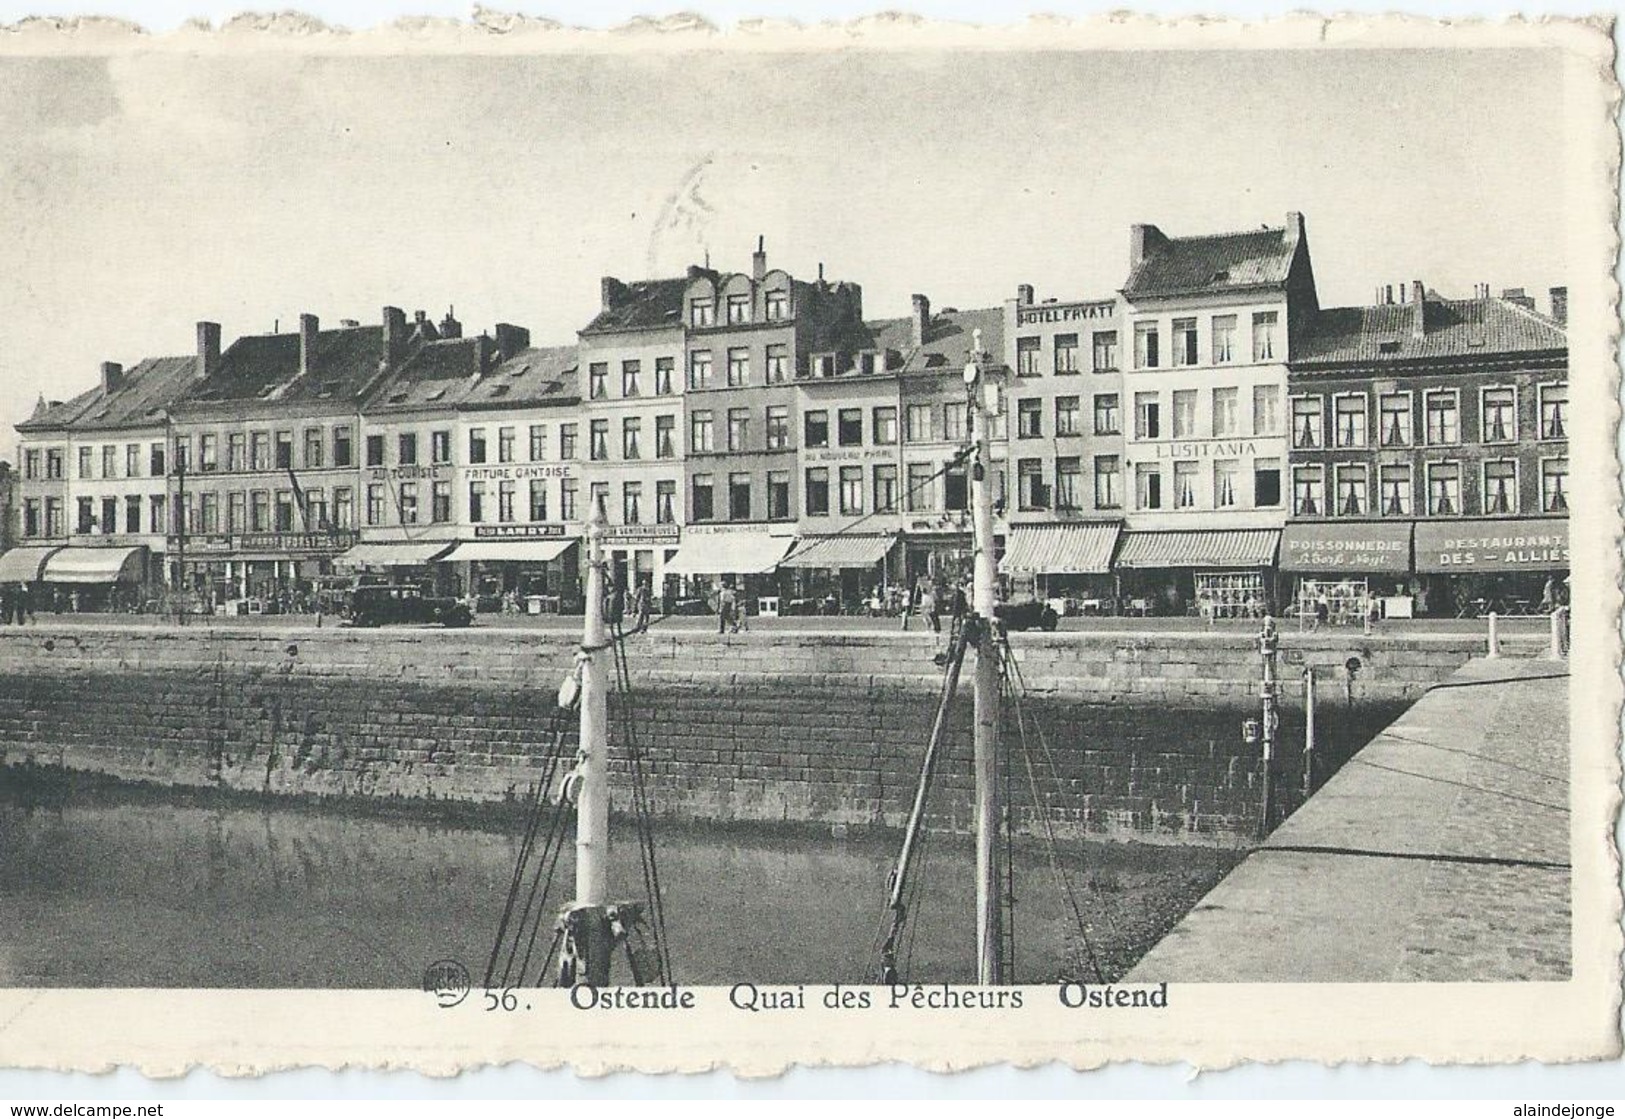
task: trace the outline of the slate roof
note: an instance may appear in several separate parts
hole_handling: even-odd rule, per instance
[[[889,375],[914,375],[930,373],[950,373],[958,377],[963,368],[971,345],[974,330],[981,329],[983,350],[1002,361],[1004,312],[1001,307],[961,311],[940,311],[933,314],[922,347],[914,348],[911,318],[902,318],[866,321],[863,326],[868,336],[865,347],[882,351],[893,350],[903,355],[901,368],[887,371]]]
[[[630,281],[624,285],[628,292],[627,297],[609,310],[600,312],[580,333],[585,334],[612,333],[622,331],[680,327],[682,323],[683,296],[690,280],[685,278]]]
[[[1131,299],[1150,296],[1217,292],[1263,286],[1279,286],[1287,281],[1298,239],[1287,228],[1265,228],[1257,230],[1185,237],[1169,237],[1152,243],[1145,258],[1132,270],[1122,291]]]
[[[1426,300],[1420,305],[1425,311],[1425,333],[1417,339],[1414,329],[1418,303],[1321,309],[1315,316],[1309,329],[1294,338],[1292,365],[1391,362],[1496,354],[1545,352],[1567,350],[1566,332],[1555,320],[1505,299],[1493,298],[1467,300]]]
[[[579,398],[575,346],[525,349],[478,377],[478,340],[471,337],[428,342],[413,354],[394,375],[376,389],[363,412],[370,414],[444,408],[467,409],[569,403]]]
[[[100,384],[18,425],[17,429],[24,432],[57,429],[94,431],[163,425],[169,407],[182,397],[193,382],[197,360],[193,356],[146,358],[124,373],[122,379],[112,392],[104,394]]]
[[[314,366],[309,376],[300,374],[300,343],[298,333],[241,336],[222,353],[218,369],[205,380],[198,383],[181,403],[205,405],[224,402],[271,401],[289,403],[324,400],[353,403],[378,375],[383,354],[383,327],[367,326],[318,331]]]

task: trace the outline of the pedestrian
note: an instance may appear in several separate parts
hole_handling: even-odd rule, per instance
[[[1374,636],[1381,617],[1380,605],[1377,598],[1373,596],[1367,599],[1364,615],[1364,621],[1363,636]]]
[[[1554,576],[1548,576],[1544,583],[1540,605],[1540,612],[1550,614],[1558,604],[1557,599],[1558,594],[1556,581]]]
[[[718,600],[719,636],[727,631],[733,619],[737,601],[735,591],[730,583],[724,582],[718,592]]]
[[[1330,603],[1325,593],[1321,593],[1316,600],[1314,608],[1314,618],[1311,629],[1316,630],[1329,623],[1330,613]]]
[[[922,585],[921,594],[921,611],[927,619],[933,633],[941,633],[941,614],[938,595],[935,587],[928,583]]]
[[[30,623],[35,622],[35,615],[33,602],[34,598],[33,589],[30,583],[25,582],[18,584],[21,609],[18,621],[23,621],[23,615],[26,614],[26,621]]]
[[[11,584],[0,585],[0,619],[3,619],[3,623],[8,625],[12,623],[14,613],[18,612],[18,605],[16,599],[16,587]]]

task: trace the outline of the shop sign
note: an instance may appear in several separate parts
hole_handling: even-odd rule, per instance
[[[370,481],[385,481],[444,480],[449,479],[452,467],[445,463],[428,465],[404,465],[391,468],[385,467],[368,467],[367,476]]]
[[[461,468],[464,476],[469,481],[512,481],[532,479],[571,478],[576,476],[574,463],[552,463],[548,464],[516,464],[492,466],[474,466]]]
[[[1428,573],[1491,571],[1542,571],[1568,568],[1571,563],[1567,521],[1509,521],[1505,522],[1473,522],[1460,524],[1422,523],[1416,527],[1417,571]]]
[[[108,547],[127,547],[148,546],[153,538],[141,535],[121,534],[73,534],[68,538],[71,544],[78,545]]]
[[[287,533],[209,534],[189,535],[184,538],[184,548],[188,554],[251,552],[261,553],[276,552],[327,552],[347,549],[359,541],[359,532],[352,530],[336,530],[329,532]],[[169,551],[178,551],[181,546],[181,538],[172,534],[168,539]]]
[[[1116,305],[1111,302],[1099,303],[1049,304],[1033,307],[1018,307],[1017,312],[1017,326],[1039,323],[1061,323],[1087,319],[1099,319],[1112,317]]]
[[[884,460],[896,458],[895,448],[888,446],[870,448],[850,448],[806,451],[804,455],[805,461],[812,463],[856,462],[877,459]]]
[[[233,539],[230,535],[212,534],[189,534],[184,539],[184,549],[190,553],[229,553],[233,551]],[[168,539],[168,550],[177,552],[182,546],[182,537],[172,534]]]
[[[696,536],[751,533],[785,535],[794,535],[795,525],[756,522],[746,523],[722,522],[724,523],[688,525],[683,528],[684,535]]]
[[[1183,440],[1171,442],[1154,443],[1157,459],[1224,458],[1254,456],[1258,455],[1257,442],[1253,440]]]
[[[1282,570],[1314,572],[1367,572],[1408,573],[1410,569],[1411,522],[1394,523],[1324,524],[1317,523],[1288,525],[1283,533],[1280,565]]]
[[[477,525],[473,528],[475,539],[522,540],[557,538],[564,535],[564,524],[495,524],[493,525]]]
[[[668,525],[619,525],[605,526],[603,538],[606,544],[647,544],[676,543],[679,539],[680,529],[676,524]]]

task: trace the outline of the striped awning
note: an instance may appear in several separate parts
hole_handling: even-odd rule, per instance
[[[1110,572],[1112,555],[1120,532],[1120,524],[1116,522],[1070,524],[1016,525],[1011,528],[1000,568],[1005,573],[1040,574],[1102,574]]]
[[[27,582],[37,581],[47,560],[61,549],[60,545],[15,547],[0,554],[0,583]]]
[[[143,546],[128,547],[67,547],[50,556],[45,565],[42,577],[44,582],[80,584],[110,584],[118,582],[140,582],[142,574],[142,558],[148,550]]]
[[[897,539],[894,535],[814,536],[799,538],[788,554],[780,563],[780,567],[811,569],[843,569],[872,567],[886,558],[895,546]]]
[[[1164,531],[1124,532],[1116,567],[1134,569],[1209,568],[1235,567],[1244,568],[1273,566],[1281,534],[1280,529],[1230,529],[1226,530]]]
[[[572,537],[556,537],[547,539],[503,541],[499,540],[482,540],[459,543],[453,551],[441,558],[441,562],[549,562],[556,559],[578,541]]]
[[[692,534],[686,529],[677,556],[665,564],[665,573],[685,575],[760,574],[771,573],[789,549],[791,538],[744,530]]]
[[[416,542],[369,542],[357,544],[334,558],[336,564],[354,567],[381,567],[425,565],[436,560],[455,545],[450,541],[420,541]]]

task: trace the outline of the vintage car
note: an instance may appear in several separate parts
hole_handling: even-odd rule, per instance
[[[468,626],[472,620],[472,614],[467,604],[458,599],[427,596],[421,587],[402,584],[372,584],[358,587],[351,594],[348,609],[351,624],[358,627],[369,627],[388,624],[440,624],[450,627]]]
[[[1035,599],[1018,602],[997,604],[995,608],[996,617],[1003,623],[1007,630],[1022,631],[1036,627],[1046,632],[1053,632],[1057,627],[1059,618],[1055,610],[1045,602]]]

